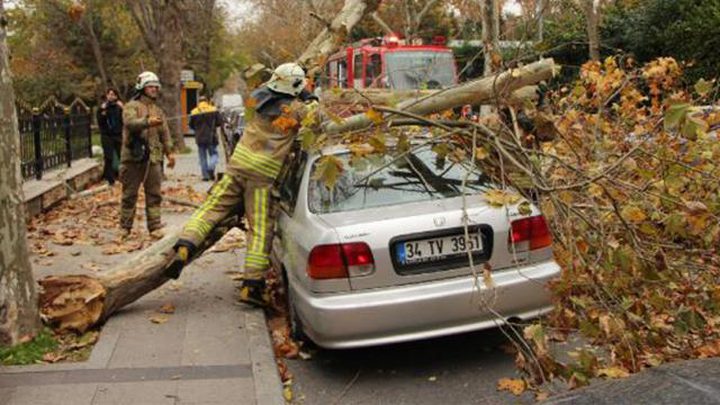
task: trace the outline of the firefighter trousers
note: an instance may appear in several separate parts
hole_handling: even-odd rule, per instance
[[[143,185],[145,196],[147,228],[151,232],[162,227],[161,218],[161,210],[162,196],[161,192],[162,174],[162,164],[149,162],[125,162],[121,164],[120,173],[120,180],[122,184],[122,194],[120,218],[120,226],[127,230],[131,230],[133,226],[140,186]]]
[[[246,234],[247,250],[244,263],[245,280],[261,280],[270,265],[269,257],[274,229],[274,216],[271,192],[272,180],[260,180],[226,174],[215,186],[201,207],[196,210],[184,228],[179,239],[190,242],[195,246],[199,246],[217,224],[234,211],[236,206],[244,203],[245,215],[248,225]]]

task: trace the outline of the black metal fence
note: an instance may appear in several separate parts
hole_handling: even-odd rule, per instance
[[[92,110],[79,99],[68,105],[63,105],[54,99],[50,99],[41,106],[36,108],[30,107],[22,103],[18,103],[18,118],[21,146],[21,169],[23,178],[28,179],[34,177],[38,180],[42,178],[43,172],[65,165],[70,168],[72,160],[92,156]]]

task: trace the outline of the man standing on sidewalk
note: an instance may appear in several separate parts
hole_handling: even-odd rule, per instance
[[[172,150],[171,136],[164,113],[156,104],[160,88],[158,76],[151,72],[143,72],[138,76],[136,86],[137,95],[125,107],[123,114],[123,144],[121,155],[120,180],[122,184],[122,194],[120,222],[124,237],[129,236],[132,229],[140,184],[144,186],[147,228],[153,238],[162,238],[161,206],[162,198],[161,191],[163,156],[167,156],[169,169],[175,166],[175,160]]]
[[[117,91],[112,88],[108,88],[105,94],[105,100],[100,106],[97,113],[97,121],[101,136],[101,141],[104,159],[103,178],[108,181],[109,185],[113,186],[119,175],[120,154],[122,142],[123,122],[123,104],[119,99]]]
[[[216,225],[236,209],[238,205],[243,204],[248,225],[246,238],[248,245],[244,266],[244,280],[240,290],[240,300],[249,304],[261,306],[266,305],[268,300],[264,279],[266,270],[270,267],[269,257],[274,227],[274,206],[270,191],[297,136],[301,123],[310,110],[303,102],[313,98],[305,88],[307,82],[303,68],[294,63],[286,63],[278,67],[269,81],[251,94],[252,117],[248,122],[243,136],[236,147],[229,162],[226,175],[216,184],[208,198],[185,225],[176,245],[176,257],[165,274],[176,279],[185,264]]]
[[[216,166],[218,162],[218,151],[217,153],[218,140],[216,132],[216,128],[220,126],[221,120],[218,110],[211,104],[205,96],[201,96],[197,107],[192,110],[189,125],[194,130],[195,140],[198,147],[199,158],[202,176],[204,181],[214,181]]]

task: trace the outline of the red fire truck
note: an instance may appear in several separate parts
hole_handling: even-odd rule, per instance
[[[446,46],[444,37],[436,37],[431,44],[406,44],[396,36],[388,36],[381,38],[365,39],[349,46],[329,58],[323,76],[320,81],[322,88],[386,88],[402,90],[443,88],[457,84],[457,68],[452,50]]]

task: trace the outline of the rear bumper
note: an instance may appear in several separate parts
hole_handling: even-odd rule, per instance
[[[551,311],[550,295],[545,284],[558,275],[561,269],[553,260],[543,263],[500,271],[493,273],[494,288],[488,289],[481,278],[477,280],[471,276],[396,287],[329,295],[320,295],[292,286],[295,306],[307,335],[320,346],[328,348],[347,348],[369,346],[422,339],[496,327],[509,318],[529,319]]]

